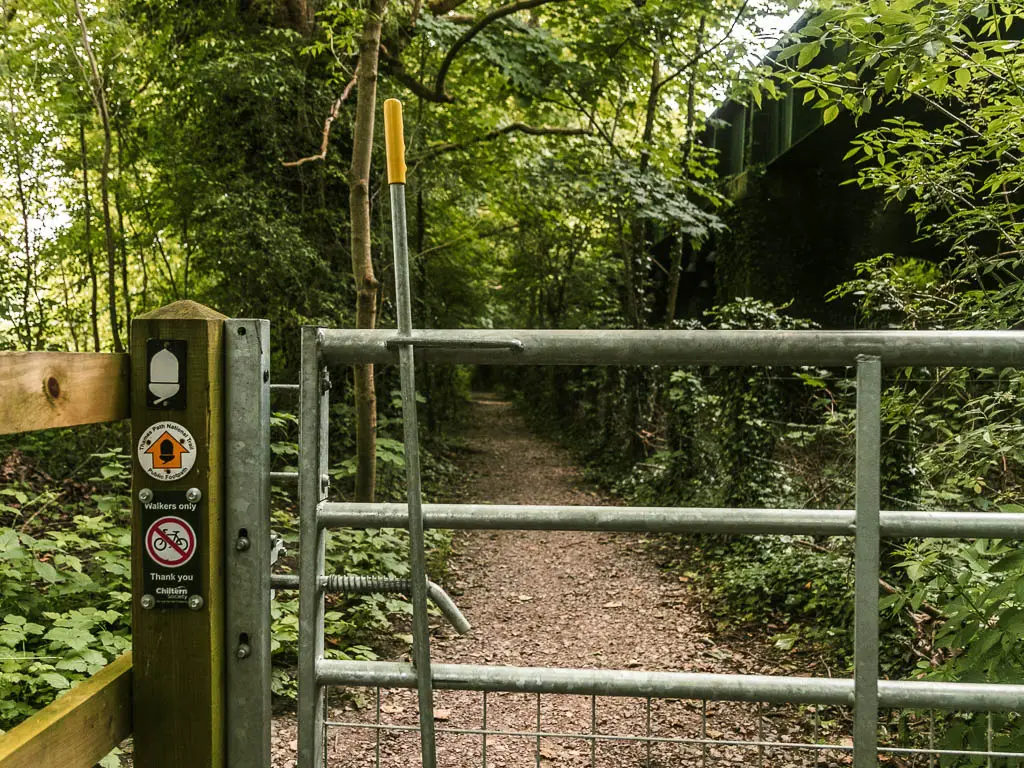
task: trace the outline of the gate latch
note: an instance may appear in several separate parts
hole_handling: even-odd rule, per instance
[[[280,557],[287,555],[287,550],[283,538],[279,535],[271,531],[270,536],[270,563],[271,567],[277,562]],[[275,594],[275,590],[271,589],[270,598],[273,601]]]

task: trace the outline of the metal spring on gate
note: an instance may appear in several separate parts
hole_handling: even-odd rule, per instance
[[[402,579],[342,574],[329,574],[321,577],[321,587],[328,592],[340,592],[354,594],[391,593],[408,594],[411,590],[411,582],[407,579]]]
[[[326,592],[339,592],[353,594],[395,593],[409,595],[412,589],[412,582],[408,579],[402,579],[342,574],[321,575],[320,582],[321,589]],[[428,597],[441,611],[461,635],[470,631],[471,626],[445,591],[436,584],[428,580],[426,585]]]

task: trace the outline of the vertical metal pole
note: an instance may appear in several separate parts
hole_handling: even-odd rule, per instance
[[[701,741],[702,759],[702,767],[706,768],[707,764],[708,750],[708,746],[706,742],[707,736],[707,700],[702,698],[701,719],[701,727],[700,734],[702,742]]]
[[[814,732],[813,743],[817,744],[820,743],[820,717],[819,713],[820,705],[814,705]],[[822,750],[817,749],[814,751],[815,757],[814,767],[817,768],[820,764],[820,759],[822,755]]]
[[[591,734],[596,736],[597,732],[597,717],[596,696],[591,696]],[[591,749],[591,768],[595,768],[596,764],[596,751],[597,739],[592,737],[590,745]]]
[[[270,768],[271,672],[270,590],[270,395],[269,372],[270,358],[270,321],[249,319],[225,321],[225,571],[226,768]]]
[[[303,327],[301,340],[299,466],[299,498],[300,530],[299,573],[300,591],[299,598],[298,731],[298,768],[320,768],[324,752],[322,743],[324,692],[317,681],[316,666],[324,653],[324,609],[323,594],[319,587],[319,577],[324,571],[326,534],[318,524],[319,503],[326,497],[326,484],[322,481],[326,474],[328,395],[329,383],[321,363],[319,328]]]
[[[323,592],[320,587],[321,578],[325,573],[326,551],[330,531],[319,525],[320,505],[327,500],[329,485],[328,465],[329,459],[330,395],[331,382],[327,368],[323,364],[321,353],[322,334],[317,330],[316,339],[316,349],[319,368],[314,391],[319,397],[319,417],[317,467],[318,492],[319,498],[315,511],[316,515],[314,519],[317,527],[316,568],[315,584],[308,589],[315,595],[316,623],[316,659],[318,663],[324,658],[325,632],[324,625],[325,608]],[[327,691],[317,682],[317,690],[323,694],[320,698],[322,705],[318,708],[319,718],[315,722],[316,730],[315,743],[319,753],[319,760],[323,768],[327,767],[327,753],[326,746],[328,703]]]
[[[764,733],[764,721],[762,707],[762,702],[757,702],[758,722],[758,740],[764,742],[765,738]],[[765,749],[763,744],[758,746],[759,764],[759,768],[764,768]]]
[[[487,763],[487,731],[488,727],[487,712],[487,691],[484,689],[483,694],[482,731],[485,731],[482,735],[482,764],[483,768],[488,768]]]
[[[854,768],[876,768],[878,764],[878,633],[879,617],[878,598],[880,562],[879,540],[881,409],[881,358],[873,356],[859,356],[857,362],[856,460],[856,488],[854,674],[855,683],[854,724]]]
[[[538,691],[537,695],[536,720],[536,731],[537,731],[535,747],[535,764],[537,768],[539,768],[541,763],[541,695]]]
[[[381,742],[381,688],[378,684],[376,687],[376,709],[375,748],[375,768],[380,768]]]
[[[935,756],[934,752],[935,746],[935,731],[934,710],[929,710],[929,751],[930,749],[929,757],[928,768],[934,768],[935,760]]]
[[[651,697],[647,697],[646,702],[646,746],[645,768],[650,768],[651,764],[652,746],[651,737],[652,739],[652,722],[651,724],[652,714],[651,710],[652,704]]]
[[[422,764],[424,768],[436,768],[436,750],[434,726],[427,603],[427,579],[420,475],[414,351],[412,345],[403,345],[400,350],[400,368],[410,539],[411,593],[413,608],[413,657],[417,675]],[[412,332],[411,295],[406,223],[404,142],[401,104],[394,98],[384,103],[385,133],[392,216],[393,242],[396,282],[396,304],[399,336],[410,337]]]
[[[986,721],[987,725],[986,732],[987,738],[986,742],[987,750],[990,754],[993,751],[993,736],[992,713],[988,712]],[[993,768],[993,761],[991,755],[986,757],[986,768]]]

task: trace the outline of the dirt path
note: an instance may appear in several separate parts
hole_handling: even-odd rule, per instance
[[[439,620],[433,634],[432,657],[439,662],[709,672],[776,673],[754,648],[716,645],[707,628],[713,617],[703,615],[684,584],[661,573],[643,552],[639,536],[628,534],[500,531],[457,534],[448,586],[474,629],[462,638]],[[564,734],[596,732],[606,736],[702,737],[727,740],[783,739],[802,742],[796,711],[764,708],[759,718],[757,704],[707,703],[704,725],[701,701],[653,700],[649,715],[645,699],[597,698],[595,719],[590,697],[542,695],[508,694],[487,695],[488,730],[537,731]],[[461,464],[469,475],[462,497],[453,501],[534,504],[612,504],[616,502],[586,489],[579,470],[565,451],[532,435],[509,403],[483,395],[474,401],[465,440],[472,450]],[[814,753],[715,745],[708,746],[604,740],[492,735],[486,739],[486,765],[501,768],[524,766],[610,766],[764,765],[774,768],[815,764]],[[484,766],[482,736],[444,733],[444,729],[482,729],[483,695],[475,692],[436,691],[439,767]],[[383,691],[380,701],[381,722],[410,729],[381,733],[380,766],[418,766],[417,706],[414,691]],[[343,727],[328,727],[328,766],[343,768],[375,765],[378,746],[372,730]],[[294,722],[289,718],[275,724],[275,766],[293,766]],[[372,724],[377,716],[374,691],[364,692],[364,708],[331,707],[331,720]],[[818,755],[818,766],[838,765],[833,755]]]

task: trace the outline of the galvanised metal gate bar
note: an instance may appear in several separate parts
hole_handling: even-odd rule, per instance
[[[1024,366],[1024,333],[1016,331],[763,331],[729,330],[698,331],[564,330],[417,330],[402,342],[416,346],[418,359],[434,363],[515,365],[656,365],[791,366],[814,365],[824,367],[853,366],[859,356],[878,356],[886,366],[949,366],[953,367]],[[393,330],[334,330],[323,330],[325,360],[330,364],[345,365],[361,362],[380,364],[398,362],[397,338]]]
[[[338,685],[415,688],[418,692],[422,766],[436,768],[432,688],[442,689],[639,697],[666,698],[852,705],[854,709],[854,767],[872,768],[878,765],[878,707],[1011,711],[1024,710],[1024,686],[878,680],[878,605],[879,545],[881,536],[1024,537],[1024,515],[894,512],[880,512],[881,367],[925,365],[979,367],[1024,365],[1024,332],[621,331],[413,331],[404,214],[404,161],[393,149],[402,129],[396,101],[385,104],[394,234],[398,331],[302,330],[299,487],[300,511],[299,768],[318,768],[324,758],[325,686]],[[852,511],[679,509],[454,505],[421,504],[413,355],[429,362],[529,365],[779,365],[857,366],[856,510]],[[427,585],[423,533],[427,524],[444,527],[603,530],[717,531],[727,533],[820,533],[855,536],[855,650],[853,679],[431,664],[426,604]],[[405,526],[410,532],[411,589],[413,606],[413,664],[329,660],[324,656],[324,540],[330,527]],[[337,504],[327,502],[328,365],[397,362],[401,367],[408,495],[407,505]]]
[[[658,533],[700,533],[762,535],[852,536],[855,532],[855,512],[850,510],[581,506],[461,504],[428,504],[423,505],[425,527],[431,529],[580,531]],[[963,530],[971,530],[970,537],[1024,539],[1024,513],[942,512],[915,512],[881,511],[879,535],[883,538],[964,538]],[[402,528],[407,526],[406,505],[386,503],[365,504],[328,502],[323,505],[320,517],[321,524],[328,528]]]
[[[521,693],[537,693],[646,698],[698,699],[745,702],[790,703],[857,706],[859,694],[856,679],[648,671],[496,666],[434,663],[432,667],[434,685],[437,689]],[[984,684],[880,680],[878,684],[879,705],[888,708],[931,709],[1006,712],[1024,710],[1024,685]],[[416,676],[412,665],[400,663],[323,660],[317,665],[319,679],[325,684],[361,687],[416,688]],[[855,741],[855,751],[874,759],[873,753],[858,748]]]

